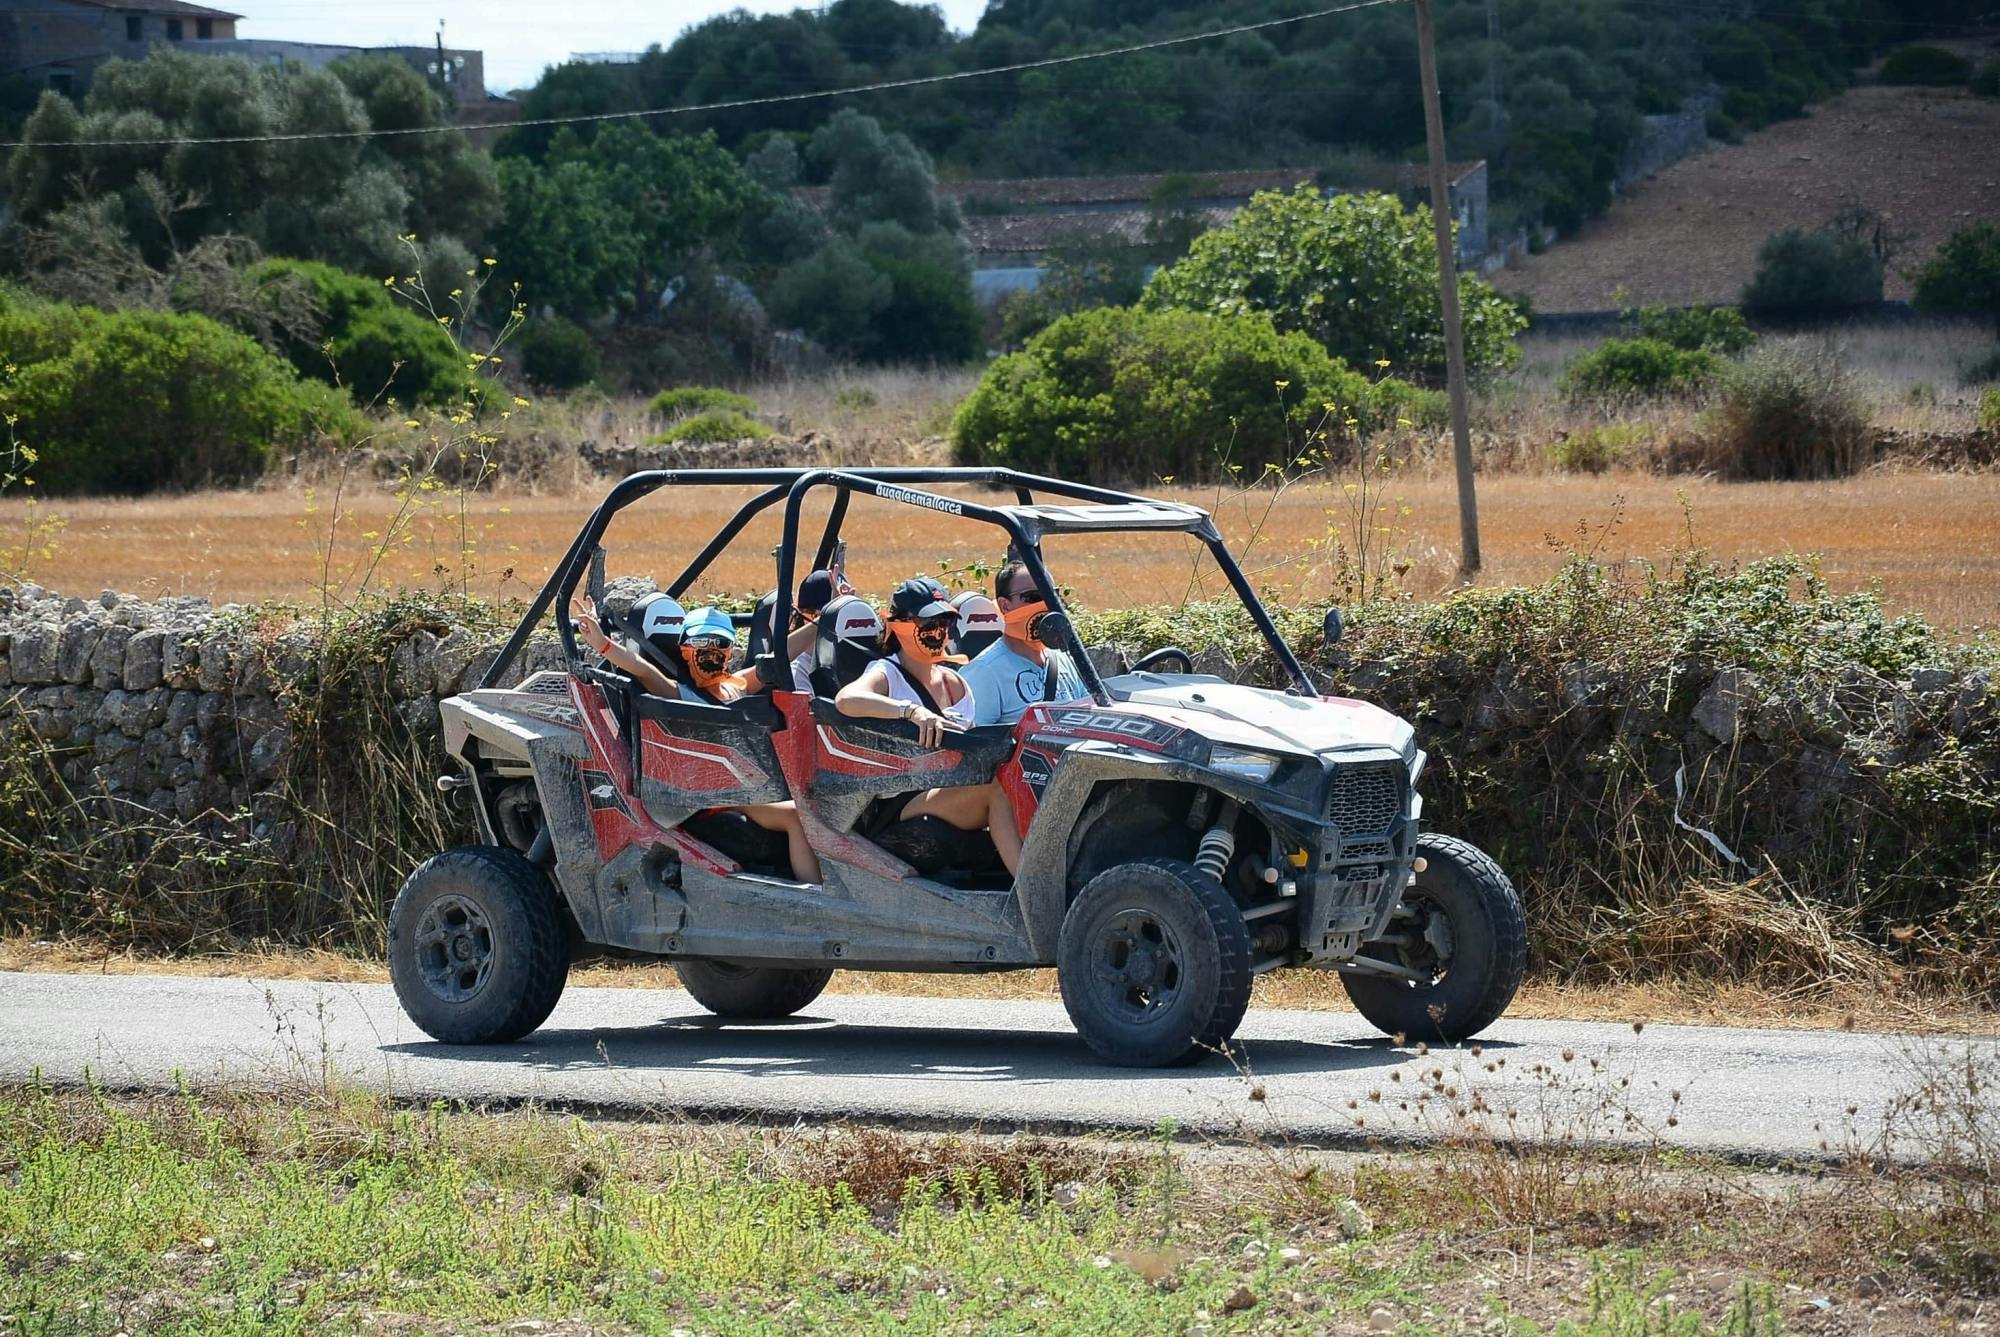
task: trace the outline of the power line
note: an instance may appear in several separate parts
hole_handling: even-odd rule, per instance
[[[934,85],[1074,64],[1215,39],[1391,4],[1405,3],[1409,0],[1356,0],[1347,4],[1296,15],[1099,51],[1078,53],[1001,66],[900,79],[846,88],[827,89],[684,106],[543,117],[506,123],[508,128],[555,126],[732,110]],[[0,141],[0,148],[169,148],[185,146],[346,140],[461,132],[460,125],[443,125],[400,128],[141,140]]]

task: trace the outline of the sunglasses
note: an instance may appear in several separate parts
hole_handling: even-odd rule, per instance
[[[1031,586],[1004,593],[999,597],[1019,602],[1045,602],[1039,590]]]

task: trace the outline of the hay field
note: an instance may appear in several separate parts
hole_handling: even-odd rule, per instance
[[[1843,591],[1879,584],[1889,605],[1962,632],[2000,623],[2000,475],[1880,471],[1833,483],[1734,484],[1633,474],[1493,476],[1479,482],[1486,584],[1516,584],[1545,578],[1573,551],[1587,551],[1608,562],[1659,561],[1693,542],[1726,561],[1794,551],[1820,554],[1830,583]],[[324,584],[347,596],[360,586],[456,584],[467,569],[473,593],[522,596],[541,583],[601,492],[543,495],[499,493],[436,501],[370,569],[395,507],[393,496],[371,488],[334,507],[328,494],[283,489],[130,500],[73,499],[46,505],[66,522],[53,556],[30,571],[31,579],[68,593],[202,594],[218,600],[311,599]],[[1165,494],[1214,509],[1247,570],[1278,600],[1324,601],[1338,592],[1330,541],[1354,547],[1356,520],[1340,482],[1221,497],[1213,489],[1167,488]],[[906,507],[864,500],[849,514],[850,573],[867,593],[880,594],[913,572],[993,560],[993,530]],[[1100,608],[1178,600],[1190,592],[1195,565],[1181,536],[1117,535],[1051,540],[1050,557],[1083,606]],[[1457,519],[1450,471],[1409,472],[1387,484],[1373,539],[1410,564],[1405,584],[1420,597],[1450,586],[1457,559]],[[731,512],[742,492],[690,489],[656,496],[625,514],[609,536],[611,572],[671,576]],[[740,593],[770,587],[775,520],[751,527],[713,571],[712,589]],[[0,534],[20,532],[22,503],[0,501]]]

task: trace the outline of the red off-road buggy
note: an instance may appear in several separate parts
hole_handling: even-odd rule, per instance
[[[438,854],[410,875],[391,912],[391,973],[404,1010],[433,1038],[460,1044],[518,1040],[555,1008],[572,958],[591,945],[670,960],[695,999],[724,1017],[782,1017],[809,1005],[837,969],[969,972],[1055,966],[1065,1006],[1085,1043],[1111,1063],[1154,1066],[1191,1061],[1225,1046],[1243,1017],[1256,974],[1290,967],[1337,969],[1358,1009],[1383,1031],[1456,1040],[1481,1031],[1506,1009],[1524,971],[1525,929],[1516,891],[1491,859],[1460,839],[1419,833],[1421,752],[1407,723],[1367,703],[1323,695],[1283,639],[1202,509],[1008,470],[885,468],[646,472],[626,478],[598,506],[478,687],[443,702],[446,747],[462,765],[439,783],[471,797],[483,843]],[[769,689],[724,706],[663,699],[583,653],[563,612],[580,584],[603,590],[602,539],[624,508],[665,487],[755,488],[754,494],[663,590],[679,599],[761,512],[784,506],[774,592],[746,622],[763,682],[793,683],[775,628],[788,626],[807,503],[827,513],[810,568],[828,564],[856,495],[998,528],[993,545],[1019,554],[1047,603],[1041,639],[1071,653],[1089,698],[1032,705],[1017,725],[972,728],[924,751],[909,723],[844,717],[830,698],[867,666],[876,614],[858,599],[829,605],[820,615],[809,692]],[[1141,530],[1193,535],[1237,593],[1291,684],[1279,692],[1196,674],[1186,652],[1162,649],[1115,676],[1102,676],[1078,638],[1042,556],[1046,536]],[[874,827],[877,802],[921,787],[983,783],[997,775],[1013,800],[1025,839],[1017,877],[1002,872],[985,833],[961,833],[929,817]],[[825,871],[823,885],[791,880],[781,842],[729,808],[793,799]],[[552,611],[566,665],[501,688],[533,632]],[[1011,490],[1011,504],[984,504],[924,489],[939,483]]]

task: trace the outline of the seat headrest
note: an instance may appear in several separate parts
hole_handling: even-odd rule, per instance
[[[644,658],[676,681],[685,680],[686,669],[679,653],[686,622],[685,611],[678,601],[664,593],[654,593],[635,601],[623,617],[623,629]]]
[[[842,687],[855,680],[880,653],[883,623],[877,611],[857,595],[838,596],[823,608],[817,622],[812,680],[815,695],[831,697]]]
[[[979,591],[965,591],[951,601],[960,615],[954,638],[954,652],[970,657],[977,655],[1001,638],[1004,622],[996,601]]]
[[[771,651],[775,639],[773,624],[777,591],[773,590],[759,599],[751,616],[745,661],[754,664]]]

